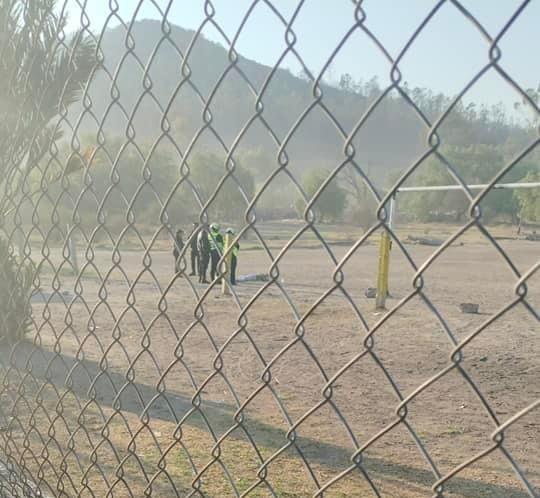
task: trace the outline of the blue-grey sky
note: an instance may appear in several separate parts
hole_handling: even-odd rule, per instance
[[[488,60],[489,44],[465,16],[448,0],[435,15],[413,44],[400,65],[404,80],[411,86],[422,86],[454,96]],[[336,46],[353,24],[355,6],[351,0],[305,0],[292,26],[298,40],[296,46],[309,68],[315,73],[319,72]],[[537,87],[540,82],[540,0],[531,0],[498,45],[502,52],[501,66],[524,88]],[[381,41],[393,57],[397,56],[416,28],[436,4],[437,0],[365,0],[362,4],[367,17],[365,24]],[[261,0],[254,9],[239,37],[237,47],[239,53],[264,64],[273,65],[283,52],[285,28],[268,6]],[[376,46],[358,29],[347,41],[325,75],[326,81],[338,81],[341,74],[350,73],[356,79],[367,80],[376,75],[382,85],[389,81],[390,66]],[[164,10],[171,3],[168,15],[170,22],[186,28],[197,29],[205,17],[204,0],[117,0],[120,5],[119,13],[124,20],[131,20],[137,7],[136,20],[161,17],[155,5]],[[508,20],[522,4],[523,0],[462,0],[461,4],[469,10],[494,37],[502,30]],[[467,95],[466,100],[489,104],[503,102],[508,109],[520,98],[492,69]],[[212,0],[216,20],[229,37],[233,37],[253,0]],[[94,32],[101,29],[110,11],[109,0],[87,0],[86,7]],[[286,20],[290,20],[299,2],[295,0],[273,0],[273,4]],[[224,40],[216,30],[209,26],[203,31],[206,37],[223,44]],[[300,66],[290,55],[282,64],[298,74]],[[75,27],[79,21],[77,10],[72,8],[70,27]],[[111,19],[110,26],[118,25],[118,20]]]

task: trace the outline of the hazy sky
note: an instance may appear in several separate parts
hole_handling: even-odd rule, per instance
[[[423,86],[452,95],[456,94],[488,60],[489,45],[472,24],[451,2],[447,1],[416,40],[400,64],[404,80],[411,86]],[[318,73],[335,47],[354,23],[354,3],[350,0],[305,0],[292,27],[298,38],[296,47],[311,70]],[[500,42],[502,54],[501,65],[524,88],[537,87],[540,82],[540,0],[531,0]],[[365,0],[362,5],[367,15],[366,24],[395,58],[416,28],[436,4],[436,0]],[[268,6],[261,0],[255,8],[239,38],[237,48],[242,55],[268,65],[273,65],[285,48],[284,36],[285,28]],[[359,29],[343,47],[325,76],[326,80],[338,81],[340,75],[347,72],[356,78],[366,80],[376,75],[382,84],[388,83],[390,66],[380,52]],[[510,17],[523,2],[519,0],[462,0],[462,4],[479,20],[493,37],[497,35]],[[502,101],[509,108],[519,97],[492,69],[471,91],[466,100],[491,103]],[[216,20],[229,37],[233,37],[253,0],[213,0]],[[204,19],[204,0],[173,0],[168,15],[170,22],[196,30]],[[165,10],[170,0],[117,0],[120,5],[120,14],[124,20],[131,20],[137,6],[141,5],[136,19],[161,18],[155,4]],[[109,0],[87,0],[87,9],[93,30],[100,31],[110,11]],[[299,2],[295,0],[273,0],[273,4],[287,20],[291,18]],[[204,31],[205,37],[224,44],[222,36],[209,25]],[[282,64],[298,74],[299,64],[289,56]],[[71,26],[75,27],[79,21],[77,10],[72,8]],[[111,19],[109,26],[117,26],[118,20]]]

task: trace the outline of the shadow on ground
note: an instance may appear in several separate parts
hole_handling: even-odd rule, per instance
[[[145,410],[149,417],[177,424],[193,407],[191,398],[168,391],[160,396],[155,386],[129,381],[127,376],[101,366],[97,362],[85,360],[79,361],[72,357],[51,352],[27,343],[21,343],[12,350],[0,347],[0,372],[4,386],[10,382],[19,382],[24,379],[27,398],[31,396],[32,388],[36,389],[45,384],[52,384],[60,393],[68,389],[81,400],[95,399],[101,405],[140,416]],[[363,462],[372,479],[397,481],[405,485],[418,486],[430,488],[436,479],[431,471],[386,461],[382,459],[366,457]],[[531,497],[525,490],[510,486],[486,483],[457,476],[450,481],[448,487],[454,496],[466,498],[526,498]],[[296,441],[309,462],[330,468],[335,467],[335,462],[350,462],[351,449],[299,436]],[[208,422],[217,434],[222,434],[234,424],[235,406],[203,400],[201,407]],[[288,444],[286,431],[262,422],[249,420],[249,428],[264,434],[264,447],[274,451]],[[202,430],[209,430],[202,416],[195,415],[187,418],[184,423]],[[9,417],[8,413],[0,409],[0,416]],[[0,427],[10,423],[0,418]],[[238,431],[234,431],[229,437],[235,438]],[[14,390],[19,389],[19,385],[13,385]]]

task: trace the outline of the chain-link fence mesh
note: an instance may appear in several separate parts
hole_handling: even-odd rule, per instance
[[[198,2],[166,1],[103,2],[97,18],[96,1],[1,1],[2,21],[2,255],[2,343],[0,351],[0,496],[130,497],[153,496],[426,496],[507,497],[540,496],[538,250],[534,242],[500,240],[485,223],[482,203],[491,192],[472,193],[456,164],[444,154],[445,127],[468,92],[486,77],[496,77],[539,119],[536,102],[504,68],[501,44],[528,14],[529,2],[517,3],[498,32],[492,34],[463,2],[434,1],[398,52],[391,53],[369,22],[382,6],[342,1],[349,11],[349,24],[336,42],[320,33],[327,55],[316,74],[311,70],[298,24],[311,2]],[[400,66],[430,26],[450,12],[478,34],[485,59],[437,116],[425,109],[407,85]],[[390,197],[435,157],[462,188],[468,213],[457,229],[446,234],[438,247],[407,244],[403,233],[387,224]],[[240,241],[238,284],[222,295],[220,277],[228,268],[224,261],[208,286],[200,282],[189,258],[200,233],[215,222],[236,227],[222,261]],[[355,48],[360,39],[378,54],[390,74],[388,83],[359,101],[345,84],[340,90],[324,81],[341,52]],[[370,199],[371,221],[345,238],[324,220],[317,206],[332,188],[349,182]],[[364,290],[376,282],[378,239],[385,231],[393,241],[388,311],[376,313]],[[386,191],[361,150],[370,141],[383,150],[402,142],[401,170]],[[276,55],[274,66],[253,65],[238,49],[245,32],[252,30]],[[539,137],[537,128],[517,144],[511,158],[491,176],[492,186],[534,153]],[[404,129],[368,134],[375,114],[388,111],[389,100],[399,108]],[[313,195],[301,177],[317,154],[328,169]],[[197,10],[201,22],[195,31],[178,29],[184,11]],[[421,148],[407,150],[411,125],[422,130]],[[171,251],[178,227],[185,229],[176,268]],[[331,134],[337,151],[330,161],[318,147]],[[457,305],[469,301],[480,304],[480,314],[463,315]],[[220,23],[220,9],[237,10],[235,26]],[[272,215],[291,212],[301,212],[296,221],[271,221]],[[251,161],[262,167],[255,180],[245,172]],[[267,40],[261,26],[270,26],[283,37]],[[341,98],[351,114],[343,119],[336,106]],[[290,63],[302,70],[299,78],[284,69]],[[432,70],[446,65],[440,55]],[[532,51],[526,64],[538,64]]]

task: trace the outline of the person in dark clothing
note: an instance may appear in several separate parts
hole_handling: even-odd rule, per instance
[[[199,279],[199,283],[208,283],[207,278],[206,280],[207,271],[210,259],[210,250],[209,235],[207,230],[203,227],[199,232],[197,236],[197,246],[199,258],[199,266],[198,271]]]
[[[190,251],[191,267],[191,271],[190,276],[195,276],[198,274],[199,266],[199,254],[197,240],[198,223],[194,222],[192,230],[190,236]]]
[[[210,273],[211,281],[213,281],[217,274],[217,266],[223,252],[223,237],[220,232],[220,227],[218,223],[213,223],[210,227],[210,231],[208,235],[208,239],[210,246],[210,250],[211,268]]]
[[[178,273],[180,270],[180,255],[184,247],[183,235],[183,231],[180,229],[178,229],[175,235],[173,252],[175,273]]]
[[[237,241],[233,246],[231,253],[231,262],[230,277],[230,281],[231,285],[236,285],[236,277],[237,261],[239,249],[240,247]],[[234,232],[232,228],[228,228],[226,231],[227,234],[229,234],[231,242],[234,237]]]

